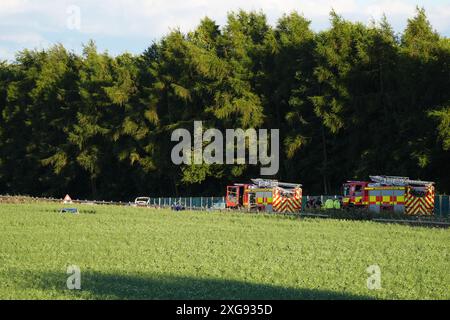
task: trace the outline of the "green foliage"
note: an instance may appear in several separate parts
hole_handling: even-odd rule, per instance
[[[450,107],[447,107],[440,110],[436,110],[429,112],[430,116],[434,117],[438,119],[439,119],[438,130],[439,137],[442,139],[443,150],[450,150]]]
[[[13,63],[0,62],[0,193],[24,193],[32,195],[62,196],[69,192],[80,197],[129,200],[138,194],[157,195],[222,195],[226,184],[258,176],[259,168],[250,165],[174,166],[170,160],[172,130],[179,128],[193,129],[193,120],[202,120],[205,128],[280,128],[280,170],[276,178],[303,183],[306,194],[338,193],[342,181],[349,179],[366,179],[369,174],[407,175],[415,178],[436,181],[438,192],[450,192],[450,179],[443,174],[450,170],[449,104],[450,100],[450,41],[433,30],[423,9],[418,8],[415,16],[409,19],[403,33],[396,35],[385,17],[368,25],[348,21],[334,12],[330,13],[331,28],[317,33],[310,30],[310,21],[295,12],[283,15],[274,26],[269,25],[263,12],[231,12],[225,25],[221,27],[209,18],[204,18],[195,29],[186,34],[175,29],[138,56],[126,53],[115,57],[97,51],[94,41],[85,44],[82,55],[76,55],[58,44],[46,50],[22,50]]]

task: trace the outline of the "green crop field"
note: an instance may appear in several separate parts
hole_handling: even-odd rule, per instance
[[[143,208],[104,206],[72,205],[81,211],[79,215],[57,213],[63,205],[51,204],[0,204],[0,299],[244,299],[393,299],[450,299],[450,258],[449,254],[450,230],[364,222],[315,219],[302,219],[279,216],[208,212],[176,212]],[[72,265],[79,266],[81,273],[81,290],[68,290],[66,283],[68,277],[67,268]],[[369,290],[366,281],[370,275],[366,270],[371,265],[379,265],[381,273],[381,289]]]

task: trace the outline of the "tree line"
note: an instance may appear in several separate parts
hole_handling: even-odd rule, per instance
[[[187,34],[174,29],[139,55],[125,53],[115,57],[97,50],[93,40],[84,45],[82,55],[69,51],[59,44],[44,50],[22,50],[13,61],[0,61],[0,193],[59,196],[69,193],[78,198],[129,200],[137,195],[169,196],[222,195],[226,184],[245,181],[259,175],[259,168],[253,165],[174,165],[170,160],[170,152],[175,143],[170,141],[171,132],[177,128],[193,129],[193,120],[202,120],[204,128],[280,128],[280,168],[276,179],[303,183],[305,194],[336,194],[343,181],[350,179],[367,179],[369,174],[401,175],[436,182],[439,193],[450,192],[450,40],[434,31],[423,9],[418,9],[401,34],[395,33],[386,18],[367,24],[348,21],[332,11],[330,15],[331,27],[315,33],[307,19],[295,12],[283,15],[273,27],[262,12],[230,12],[225,25],[221,27],[207,17],[201,20],[197,28]]]

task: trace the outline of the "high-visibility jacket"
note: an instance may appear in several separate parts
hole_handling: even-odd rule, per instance
[[[325,203],[325,209],[333,209],[334,207],[334,201],[331,199],[327,199]]]
[[[336,199],[335,201],[334,199],[334,208],[336,209],[340,209],[341,205],[340,206],[340,201]]]

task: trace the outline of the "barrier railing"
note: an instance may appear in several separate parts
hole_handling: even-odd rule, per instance
[[[155,207],[168,208],[173,206],[180,205],[188,209],[209,209],[213,208],[220,209],[225,209],[225,197],[151,197],[148,204]],[[0,202],[22,203],[31,202],[50,202],[61,203],[64,199],[58,198],[32,197],[28,196],[0,195]],[[450,217],[450,195],[437,195],[435,198],[435,208],[434,212],[435,216],[445,218]],[[73,199],[73,203],[104,205],[132,205],[134,201],[125,202],[119,201],[109,201],[87,200]],[[323,205],[327,199],[337,199],[342,196],[337,195],[320,195],[316,196],[302,196],[302,211],[306,211],[308,200],[312,198],[319,199]]]
[[[442,218],[446,218],[450,217],[450,195],[435,195],[435,201],[434,216]],[[321,204],[323,204],[329,199],[338,199],[343,196],[337,195],[321,195],[317,196],[302,196],[302,208],[303,212],[307,207],[308,200],[312,198],[316,199],[320,199]]]
[[[188,209],[201,209],[216,208],[220,209],[221,207],[225,208],[224,203],[225,205],[225,197],[174,197],[164,198],[159,197],[157,198],[150,198],[149,201],[150,206],[165,207],[170,207],[180,205]]]
[[[435,215],[439,215],[441,217],[450,217],[450,196],[448,195],[439,195],[435,197]]]

